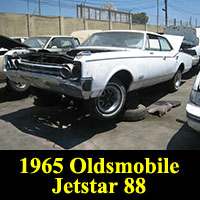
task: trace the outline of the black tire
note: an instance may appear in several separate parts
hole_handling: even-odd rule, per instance
[[[180,69],[179,69],[174,76],[169,82],[168,86],[170,87],[168,88],[170,92],[175,92],[179,90],[177,89],[179,89],[181,85],[182,73]]]
[[[88,101],[87,104],[86,104],[89,111],[93,116],[94,118],[102,120],[110,120],[115,118],[120,115],[120,114],[123,110],[124,105],[126,101],[126,92],[125,88],[121,82],[117,79],[112,79],[107,85],[102,94],[100,97],[93,98]]]
[[[136,109],[139,103],[139,95],[137,91],[131,91],[133,92],[129,92],[127,95],[125,106],[126,110],[132,109]]]
[[[53,93],[55,92],[50,92],[45,90],[39,89],[34,88],[32,92],[35,97],[34,98],[34,105],[39,106],[47,107],[48,106],[53,106],[59,103],[61,96],[61,94]]]
[[[126,121],[137,121],[141,120],[145,118],[147,114],[147,108],[144,106],[140,104],[136,109],[131,109],[126,111],[123,117],[123,120]]]
[[[28,84],[21,83],[17,82],[19,83],[13,81],[9,79],[7,79],[7,87],[8,89],[18,93],[24,93],[28,91],[30,87]]]

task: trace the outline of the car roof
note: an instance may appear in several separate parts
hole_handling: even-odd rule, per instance
[[[37,38],[50,37],[50,38],[57,37],[57,38],[62,37],[71,38],[75,38],[73,36],[65,35],[37,35],[39,36],[28,37],[31,38]]]
[[[151,34],[157,35],[161,36],[161,35],[155,32],[146,31],[140,30],[106,30],[98,33],[112,32],[128,32],[132,33],[130,32],[136,33]]]

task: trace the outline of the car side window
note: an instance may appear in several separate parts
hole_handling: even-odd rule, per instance
[[[172,49],[171,45],[170,44],[165,38],[159,37],[159,41],[161,46],[161,51],[171,51]]]
[[[147,43],[146,44],[146,48],[147,50],[160,51],[161,50],[160,47],[160,43],[158,37],[159,36],[148,34]]]

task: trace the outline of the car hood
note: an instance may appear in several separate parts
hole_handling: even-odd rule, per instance
[[[83,55],[90,55],[92,53],[107,52],[120,51],[124,51],[128,50],[126,48],[114,47],[110,47],[94,46],[80,46],[78,47],[74,49],[73,49],[67,53],[69,55],[74,57],[79,54],[80,56],[80,54]]]
[[[175,51],[178,52],[180,50],[184,37],[183,36],[179,36],[171,35],[164,34],[164,35],[168,40]]]
[[[29,46],[22,43],[16,41],[8,37],[1,35],[0,36],[0,48],[5,48],[9,50],[10,50],[17,47],[22,48],[30,48]]]

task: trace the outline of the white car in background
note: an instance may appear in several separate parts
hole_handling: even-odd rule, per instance
[[[103,31],[101,30],[82,30],[80,31],[75,31],[71,33],[71,36],[79,39],[80,43],[84,42],[88,37],[95,33]]]
[[[52,52],[67,51],[72,48],[78,47],[80,43],[78,39],[74,37],[70,36],[66,36],[62,35],[63,36],[58,35],[60,36],[43,36],[31,37],[24,41],[24,43],[32,48],[37,49],[47,49],[47,50]]]
[[[27,90],[29,88],[26,85],[26,84],[17,83],[12,81],[8,79],[3,71],[3,61],[5,53],[14,48],[19,50],[24,48],[28,48],[28,46],[20,42],[23,40],[20,40],[19,42],[20,37],[14,39],[18,39],[16,40],[15,40],[6,36],[2,35],[0,35],[0,82],[6,82],[7,80],[7,86],[11,89],[18,92],[23,92]]]
[[[11,37],[11,39],[12,39],[19,42],[23,43],[30,37]]]
[[[3,72],[3,59],[4,55],[8,50],[15,49],[15,52],[22,52],[27,50],[25,49],[31,49],[37,51],[41,49],[45,49],[51,52],[64,52],[69,51],[69,49],[77,47],[80,43],[78,39],[74,37],[70,36],[42,36],[26,38],[14,37],[10,38],[2,35],[0,35],[0,47],[7,48],[5,49],[0,49],[0,81],[3,82],[7,81],[7,84],[9,88],[17,92],[23,92],[27,91],[29,87],[28,84],[23,83],[19,82],[13,81],[7,78]]]
[[[200,71],[199,73],[194,84],[190,95],[190,99],[186,107],[187,118],[187,122],[190,127],[199,132],[200,132]]]

